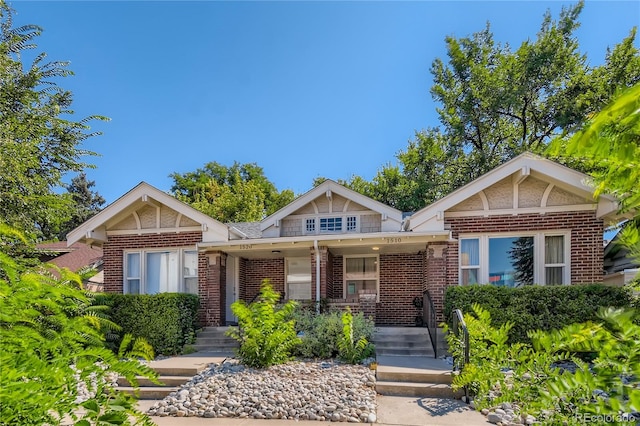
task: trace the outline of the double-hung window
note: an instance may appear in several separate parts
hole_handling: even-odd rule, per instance
[[[338,232],[342,231],[342,217],[326,217],[324,218],[320,218],[320,232]]]
[[[500,286],[515,287],[534,284],[566,284],[570,282],[569,257],[570,232],[558,231],[514,235],[508,234],[485,235],[479,236],[461,236],[459,247],[459,282],[464,285],[480,283],[487,283]]]
[[[311,300],[312,296],[312,286],[311,263],[311,259],[308,257],[301,257],[297,258],[286,258],[286,288],[287,298],[291,300]]]
[[[124,294],[153,294],[167,292],[177,292],[198,294],[198,254],[196,250],[172,248],[168,249],[128,251],[124,257]]]
[[[372,256],[344,256],[344,294],[346,299],[350,299],[357,298],[360,290],[375,290],[379,303],[379,257],[376,255]]]

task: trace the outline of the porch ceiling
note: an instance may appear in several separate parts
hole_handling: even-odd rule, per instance
[[[380,233],[376,236],[355,234],[325,235],[318,236],[317,241],[318,246],[328,248],[330,252],[337,255],[368,254],[416,253],[425,249],[428,243],[439,241],[449,241],[450,237],[449,230],[444,232],[426,233],[403,232],[399,233]],[[199,249],[206,252],[219,251],[232,255],[249,259],[268,258],[296,257],[309,255],[314,246],[314,240],[307,237],[292,237],[288,238],[271,238],[235,240],[222,243],[199,243]]]

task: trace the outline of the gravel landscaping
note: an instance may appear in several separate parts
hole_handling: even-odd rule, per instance
[[[375,373],[363,365],[357,366],[335,362],[298,361],[263,369],[246,368],[233,359],[219,364],[213,364],[180,388],[152,406],[148,411],[150,416],[203,417],[236,417],[241,418],[339,421],[372,423],[376,421]]]

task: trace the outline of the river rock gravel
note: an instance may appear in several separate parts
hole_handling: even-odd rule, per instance
[[[334,362],[306,362],[298,361],[263,369],[246,368],[234,360],[214,364],[149,409],[148,414],[153,416],[202,417],[228,417],[249,418],[363,422],[372,423],[376,421],[375,373],[368,368]]]

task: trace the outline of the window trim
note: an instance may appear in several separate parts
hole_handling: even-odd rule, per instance
[[[184,271],[184,256],[185,252],[194,252],[198,255],[197,247],[157,247],[152,248],[130,249],[123,250],[123,264],[122,270],[123,274],[122,289],[123,294],[131,294],[128,290],[128,281],[134,279],[140,279],[140,294],[150,294],[146,292],[146,275],[147,263],[146,261],[148,253],[158,253],[174,251],[178,253],[178,263],[177,268],[179,275],[178,279],[179,283],[178,293],[192,294],[186,292],[185,282],[185,278],[193,278],[193,275],[185,276]],[[140,261],[140,270],[139,277],[127,277],[128,267],[127,259],[129,254],[138,254]],[[199,278],[199,270],[198,268],[195,277]],[[200,266],[197,262],[195,266]]]
[[[360,233],[361,219],[362,214],[349,212],[339,213],[341,214],[332,213],[325,213],[314,215],[306,215],[301,217],[302,221],[301,227],[303,235],[318,235],[333,234],[356,233]],[[322,230],[322,224],[323,220],[340,220],[340,230]],[[353,229],[350,229],[350,220],[352,223]],[[313,224],[311,231],[309,225]]]
[[[312,264],[311,259],[304,256],[293,256],[291,257],[286,257],[285,260],[284,283],[285,300],[310,301],[313,299],[313,275]],[[289,283],[287,278],[289,274],[289,261],[297,259],[304,259],[309,260],[310,282],[309,280],[310,290],[310,295],[309,299],[289,299]]]
[[[380,254],[355,254],[353,255],[343,255],[343,299],[348,299],[347,288],[347,274],[346,270],[347,266],[347,258],[376,258],[376,275],[375,279],[376,283],[376,303],[380,303]]]
[[[461,270],[465,269],[469,269],[469,266],[463,267],[461,264],[462,252],[461,253],[462,246],[461,241],[465,239],[479,239],[479,259],[478,282],[481,284],[489,284],[489,239],[497,238],[534,237],[534,284],[546,285],[546,267],[560,266],[564,267],[563,276],[563,285],[567,285],[571,283],[571,230],[548,230],[536,232],[481,233],[483,234],[476,233],[460,234],[458,238],[458,284],[463,286]],[[545,264],[545,236],[563,236],[564,240],[564,264]]]

